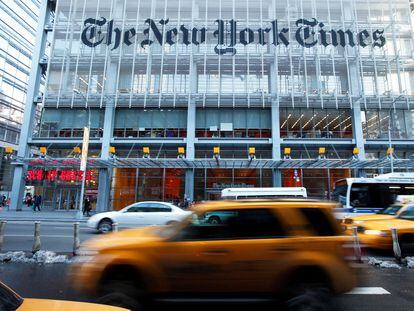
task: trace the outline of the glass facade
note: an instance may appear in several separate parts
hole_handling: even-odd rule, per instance
[[[32,54],[35,43],[35,33],[38,20],[40,0],[0,0],[0,137],[1,151],[0,153],[2,157],[0,167],[0,191],[4,191],[8,193],[11,189],[12,169],[10,165],[10,161],[4,159],[5,153],[4,146],[12,146],[15,150],[19,142],[20,130],[23,119],[25,101],[31,63]]]
[[[336,170],[317,167],[310,169],[279,169],[277,163],[283,159],[285,148],[291,148],[291,159],[318,159],[320,146],[326,148],[326,159],[351,159],[355,147],[359,147],[361,160],[384,157],[389,138],[394,142],[397,157],[409,158],[414,152],[413,126],[414,72],[412,65],[413,32],[408,0],[280,0],[241,0],[152,0],[101,0],[93,2],[84,0],[58,0],[56,8],[41,123],[34,131],[31,144],[41,146],[50,142],[56,155],[73,156],[66,150],[81,144],[82,129],[90,120],[95,156],[107,162],[110,145],[117,148],[113,166],[100,169],[99,188],[106,207],[118,209],[130,202],[146,199],[175,201],[186,196],[196,200],[216,199],[221,188],[231,186],[252,187],[303,185],[311,196],[330,198],[334,180],[356,174],[348,169]],[[131,161],[144,158],[142,167],[127,167]],[[254,158],[266,164],[263,169],[253,162]],[[176,164],[177,157],[186,157],[181,164]],[[58,152],[60,142],[64,151]],[[122,169],[115,163],[124,163]]]

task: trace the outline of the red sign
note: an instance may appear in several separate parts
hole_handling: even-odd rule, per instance
[[[83,172],[79,170],[63,170],[59,171],[55,170],[46,171],[40,170],[27,170],[27,181],[39,181],[46,180],[52,182],[58,180],[66,182],[82,181],[83,176]],[[93,170],[89,170],[86,172],[85,181],[95,181],[95,176]]]
[[[57,178],[58,174],[57,170],[51,170],[46,172],[46,179],[49,181],[55,181]]]
[[[42,181],[43,179],[44,174],[43,170],[29,170],[27,176],[27,180],[32,181]]]

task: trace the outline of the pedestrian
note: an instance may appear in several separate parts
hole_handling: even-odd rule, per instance
[[[0,206],[3,207],[6,205],[6,196],[4,195],[3,194],[0,198]]]
[[[35,212],[37,208],[39,212],[41,211],[40,207],[42,202],[42,198],[41,195],[35,195],[34,200],[34,210]]]
[[[37,199],[37,195],[34,195],[32,199],[32,202],[31,203],[33,207],[33,211],[36,211],[36,207],[35,202]]]
[[[178,197],[176,197],[173,202],[174,205],[179,206],[180,205],[180,201]]]
[[[84,203],[83,211],[83,215],[87,214],[85,215],[89,217],[90,217],[91,205],[90,198],[87,196]]]
[[[33,199],[30,193],[27,193],[26,195],[25,202],[28,208],[31,208],[33,203]]]

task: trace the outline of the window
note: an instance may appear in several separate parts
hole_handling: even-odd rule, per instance
[[[128,213],[133,212],[140,212],[142,211],[140,207],[140,205],[136,205],[132,206],[125,211],[126,212]]]
[[[171,207],[158,203],[150,203],[149,206],[150,211],[153,212],[170,212],[172,211]]]
[[[338,234],[337,229],[333,225],[331,221],[324,211],[320,209],[316,208],[302,208],[300,210],[303,215],[306,219],[309,224],[309,228],[314,230],[318,236],[334,236]]]
[[[408,208],[406,209],[408,210],[403,211],[398,217],[398,218],[408,220],[414,220],[414,207],[410,207]]]
[[[194,221],[186,228],[181,233],[179,240],[215,240],[238,239],[252,239],[275,238],[285,237],[285,234],[281,224],[272,211],[268,209],[244,209],[242,210],[232,210],[230,214],[229,211],[218,211],[210,212],[209,215],[213,213],[221,216],[221,222],[217,224],[211,224],[207,222],[205,215],[198,218],[194,216]]]

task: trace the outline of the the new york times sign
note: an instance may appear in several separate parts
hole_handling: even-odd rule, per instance
[[[380,48],[384,46],[386,42],[383,29],[378,29],[371,31],[364,29],[356,33],[349,29],[327,30],[324,23],[314,18],[310,19],[298,19],[296,23],[297,29],[289,36],[290,29],[279,25],[277,20],[272,21],[265,27],[252,29],[248,28],[239,29],[237,21],[233,20],[227,21],[219,19],[215,20],[216,29],[190,27],[183,25],[176,27],[169,25],[169,19],[162,19],[158,21],[151,19],[144,20],[147,27],[143,30],[144,38],[140,43],[141,47],[149,46],[155,43],[162,45],[167,44],[171,46],[178,43],[178,37],[181,44],[190,45],[200,45],[206,43],[207,31],[212,31],[216,44],[214,51],[220,55],[226,54],[233,55],[237,54],[236,45],[240,44],[244,45],[255,44],[265,45],[270,44],[276,46],[281,44],[286,46],[290,44],[289,37],[293,38],[303,47],[310,48],[316,45],[340,47],[348,46],[353,47],[357,45],[364,47],[370,46]],[[122,44],[129,46],[135,43],[137,32],[136,28],[124,29],[115,26],[114,20],[107,21],[103,16],[99,20],[91,18],[85,19],[81,39],[84,44],[92,48],[103,44],[111,46],[111,50],[115,50]]]

